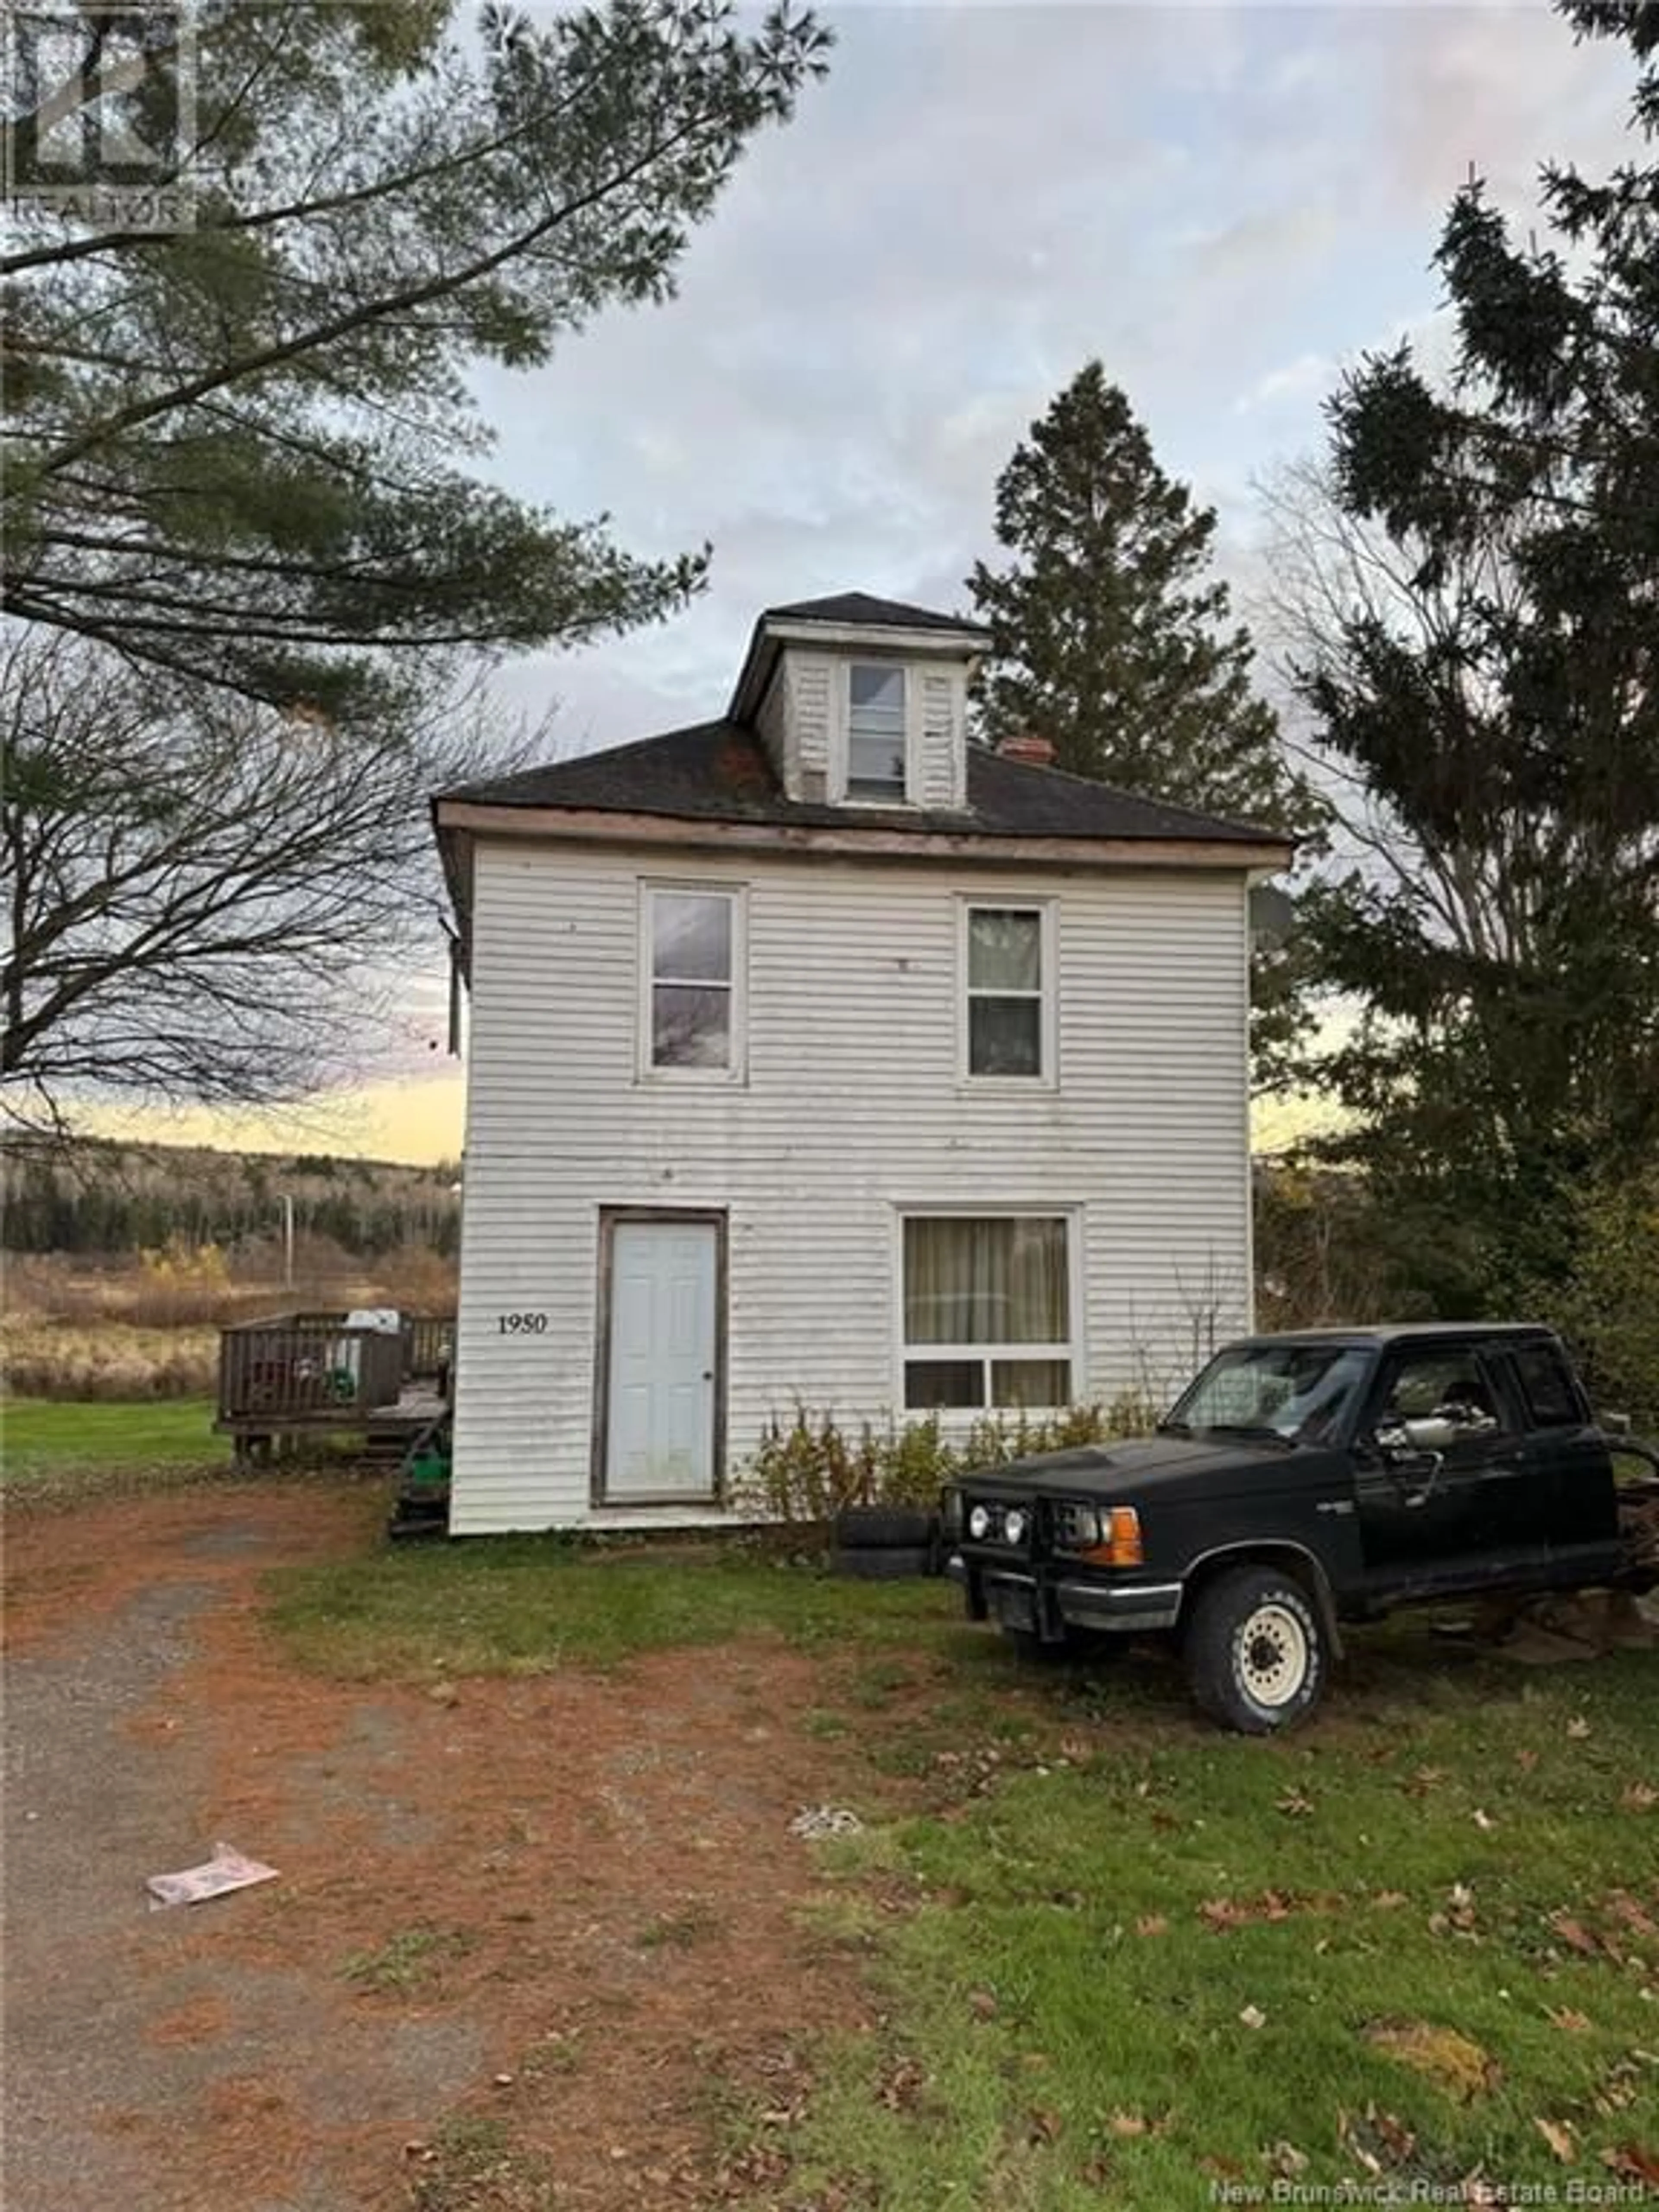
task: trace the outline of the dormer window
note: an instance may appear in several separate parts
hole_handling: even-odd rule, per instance
[[[847,795],[849,799],[868,803],[904,804],[907,796],[908,765],[906,671],[891,664],[853,662],[848,668],[848,757]]]

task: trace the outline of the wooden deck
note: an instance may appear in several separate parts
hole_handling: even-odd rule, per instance
[[[239,1464],[294,1455],[306,1437],[324,1434],[360,1434],[366,1456],[399,1459],[417,1435],[446,1411],[453,1323],[449,1316],[408,1317],[398,1331],[349,1326],[344,1316],[313,1313],[223,1329],[221,1336],[216,1432],[232,1437]]]

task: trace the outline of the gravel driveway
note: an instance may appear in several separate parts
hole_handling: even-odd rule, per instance
[[[825,1791],[824,1751],[794,1726],[817,1689],[808,1662],[773,1647],[653,1656],[618,1679],[575,1674],[466,1682],[441,1701],[416,1686],[341,1685],[297,1674],[263,1626],[259,1577],[280,1561],[370,1544],[373,1502],[243,1486],[18,1516],[9,1524],[6,1744],[5,2203],[11,2212],[327,2212],[405,2204],[459,2118],[512,2148],[563,2209],[702,2203],[733,2194],[708,2136],[710,2081],[738,2087],[789,2073],[799,2027],[857,2019],[859,1993],[800,1940],[796,1911],[811,1874],[788,1820]],[[149,1911],[143,1879],[204,1858],[219,1838],[280,1868],[280,1881],[196,1906]]]

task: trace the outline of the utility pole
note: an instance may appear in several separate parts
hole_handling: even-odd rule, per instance
[[[283,1277],[284,1289],[292,1291],[295,1281],[294,1263],[295,1237],[294,1201],[291,1194],[283,1194],[284,1267]]]

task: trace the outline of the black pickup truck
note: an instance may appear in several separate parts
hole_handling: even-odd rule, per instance
[[[992,1620],[1036,1654],[1107,1654],[1150,1633],[1178,1638],[1195,1702],[1223,1726],[1259,1735],[1291,1726],[1313,1707],[1341,1645],[1340,1626],[1409,1604],[1589,1587],[1646,1590],[1659,1583],[1659,1480],[1615,1480],[1614,1455],[1628,1452],[1659,1471],[1659,1451],[1603,1431],[1557,1337],[1538,1326],[1435,1324],[1254,1337],[1221,1349],[1149,1437],[1044,1455],[967,1476],[944,1494],[949,1571],[963,1584],[969,1616]]]

